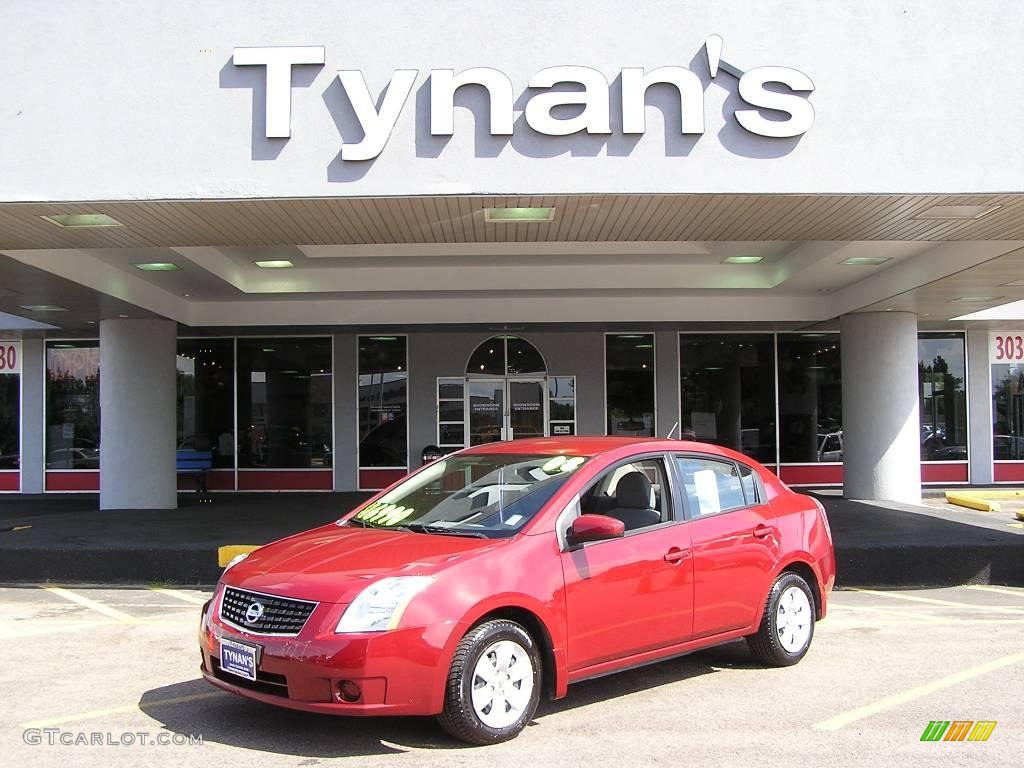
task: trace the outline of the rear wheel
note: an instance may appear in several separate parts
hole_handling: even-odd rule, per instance
[[[456,650],[446,687],[444,709],[438,719],[442,727],[455,738],[478,745],[497,743],[516,737],[532,718],[538,705],[541,687],[541,661],[536,645],[528,632],[519,624],[506,620],[492,620],[474,627],[462,640]]]
[[[815,614],[814,598],[810,588],[804,579],[795,573],[787,572],[780,575],[773,584],[768,596],[760,627],[757,633],[746,638],[753,657],[762,663],[775,666],[790,666],[801,660],[809,648],[814,634]]]

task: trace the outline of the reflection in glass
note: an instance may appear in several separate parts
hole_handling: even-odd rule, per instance
[[[240,468],[318,468],[332,465],[332,416],[331,342],[329,338],[277,338],[255,339],[238,339],[238,464]]]
[[[543,375],[547,370],[540,352],[527,340],[513,336],[495,336],[480,344],[474,351],[469,360],[466,373],[470,376],[491,375],[499,376],[512,375]]]
[[[606,430],[608,435],[641,436],[653,436],[655,432],[654,349],[654,334],[611,334],[606,336]]]
[[[56,470],[85,469],[99,469],[100,405],[99,380],[100,351],[98,341],[48,342],[46,349],[47,364],[46,403],[46,468]]]
[[[546,371],[546,366],[538,350],[530,343],[522,338],[514,337],[507,337],[507,371],[509,375],[543,375]]]
[[[773,337],[769,334],[715,334],[695,335],[685,334],[680,336],[680,349],[682,437],[710,442],[732,448],[765,463],[776,463]]]
[[[489,375],[504,376],[506,371],[506,363],[504,337],[494,337],[480,344],[471,356],[467,368],[467,375]]]
[[[1011,364],[995,364],[991,366],[993,396],[993,456],[995,460],[1024,460],[1024,364],[1015,363]]]
[[[385,467],[406,469],[408,460],[407,408],[407,338],[402,336],[359,337],[359,467],[364,468]]]
[[[177,450],[211,451],[213,468],[233,468],[235,444],[233,402],[233,339],[179,339],[176,360],[177,370]]]
[[[787,463],[842,462],[842,408],[839,334],[783,334],[778,337],[779,343],[778,383],[780,423],[780,462]]]
[[[965,336],[961,333],[929,333],[919,333],[918,341],[921,461],[943,461],[966,460],[968,456],[967,443]]]
[[[20,374],[1,374],[0,379],[0,470],[20,469]]]
[[[470,446],[501,441],[504,418],[504,400],[505,384],[504,380],[495,381],[477,380],[468,382]]]

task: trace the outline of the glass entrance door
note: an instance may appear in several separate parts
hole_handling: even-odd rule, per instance
[[[506,423],[506,438],[511,439],[541,437],[545,436],[545,424],[546,388],[544,379],[507,379],[508,409]]]
[[[545,378],[470,378],[467,382],[467,395],[466,402],[469,446],[504,440],[544,436],[547,419],[547,387]]]

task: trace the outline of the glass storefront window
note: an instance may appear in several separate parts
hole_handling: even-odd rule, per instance
[[[842,462],[842,406],[839,334],[779,334],[778,390],[779,394],[779,461],[784,463]]]
[[[360,468],[404,468],[408,467],[407,400],[407,340],[405,336],[360,336],[359,341],[359,455],[358,464]]]
[[[176,449],[182,450],[211,451],[213,468],[233,468],[235,446],[233,401],[234,363],[234,343],[232,339],[179,339],[177,350],[177,428]]]
[[[0,374],[0,470],[16,470],[20,468],[20,374],[12,373]]]
[[[237,341],[238,467],[243,468],[324,468],[332,465],[332,369],[331,340],[327,338],[245,338]]]
[[[961,333],[919,333],[918,341],[920,423],[921,461],[949,461],[966,460],[968,456],[967,442],[965,336]]]
[[[993,395],[993,456],[995,460],[1024,460],[1024,364],[1012,363],[1008,364],[992,364],[991,369]]]
[[[655,436],[655,371],[654,334],[609,334],[605,336],[606,346],[606,434],[611,435],[638,436]]]
[[[95,470],[99,468],[100,454],[100,403],[99,380],[100,353],[98,341],[55,342],[46,344],[47,379],[46,388],[46,468],[54,470],[88,469]]]
[[[465,446],[465,378],[438,378],[437,383],[438,424],[437,445],[443,449],[457,449]]]
[[[548,380],[549,414],[549,434],[553,436],[563,435],[572,435],[576,434],[575,413],[575,377],[552,377]]]
[[[680,339],[681,405],[681,434],[683,438],[711,442],[737,450],[764,463],[776,463],[774,360],[773,337],[769,334],[682,334]]]

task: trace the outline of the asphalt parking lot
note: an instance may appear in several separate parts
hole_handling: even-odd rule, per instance
[[[39,767],[141,765],[207,768],[214,765],[488,766],[633,765],[793,765],[874,766],[894,758],[904,765],[1012,765],[1024,751],[1024,588],[982,586],[910,591],[841,591],[834,595],[830,616],[820,624],[810,653],[796,668],[768,669],[755,666],[741,642],[574,686],[565,700],[542,704],[535,721],[516,741],[475,749],[450,741],[430,719],[343,719],[277,709],[217,691],[199,678],[195,631],[205,592],[190,589],[53,587],[0,588],[0,752],[6,765]],[[931,720],[997,722],[987,742],[919,741]]]

